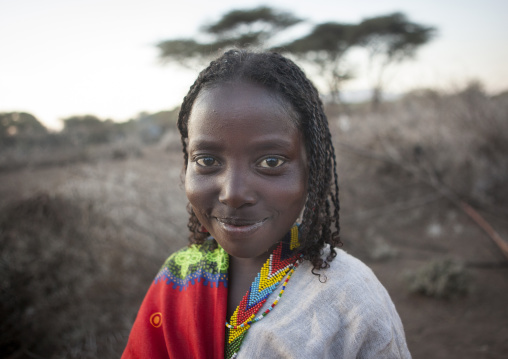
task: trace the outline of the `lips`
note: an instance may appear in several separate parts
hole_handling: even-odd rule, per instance
[[[267,218],[259,220],[255,220],[240,218],[221,218],[215,217],[216,221],[223,230],[232,234],[250,234],[254,232],[258,229],[263,226]]]

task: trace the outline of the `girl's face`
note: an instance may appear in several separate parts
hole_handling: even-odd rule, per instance
[[[201,91],[193,106],[188,125],[188,144],[189,160],[186,171],[185,184],[186,194],[195,213],[200,222],[229,254],[238,258],[264,258],[272,247],[281,240],[295,222],[306,201],[308,174],[306,152],[302,135],[281,102],[272,92],[261,86],[243,82],[223,84]]]

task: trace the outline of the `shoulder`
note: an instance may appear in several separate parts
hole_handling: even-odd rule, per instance
[[[302,274],[317,287],[326,288],[329,290],[340,290],[342,293],[346,287],[349,294],[359,291],[363,291],[368,288],[372,290],[386,291],[373,272],[368,266],[358,259],[339,248],[335,248],[336,253],[336,257],[329,263],[329,267],[316,272],[319,276],[312,273],[312,265],[308,260],[302,263]],[[329,253],[329,248],[325,248],[322,256],[324,260]]]
[[[327,281],[343,288],[347,288],[350,294],[358,292],[358,291],[364,293],[367,289],[369,293],[380,291],[386,293],[385,289],[371,269],[368,266],[358,259],[341,249],[336,248],[336,257],[329,263],[330,267],[322,271],[322,275],[325,275]]]
[[[372,357],[381,358],[395,357],[400,358],[406,358],[410,357],[405,340],[405,335],[402,323],[394,305],[387,291],[370,268],[361,261],[340,249],[336,249],[337,255],[330,263],[330,268],[320,271],[321,279],[312,273],[312,265],[307,263],[305,273],[300,274],[309,281],[308,286],[320,294],[319,299],[314,298],[319,304],[319,311],[323,311],[323,320],[334,322],[337,327],[340,346],[350,347],[350,352],[357,353],[355,357],[368,358]]]
[[[395,309],[392,301],[387,291],[370,268],[361,261],[343,250],[336,248],[337,255],[329,264],[329,268],[319,271],[320,277],[312,273],[312,263],[304,263],[305,270],[301,277],[307,278],[311,287],[327,296],[335,298],[333,305],[337,307],[342,313],[346,312],[350,312],[352,308],[359,310],[367,320],[374,317],[396,315]],[[325,248],[325,256],[329,250]]]
[[[330,290],[335,300],[335,307],[342,316],[345,324],[349,327],[356,329],[345,335],[356,343],[362,343],[358,348],[358,357],[367,358],[371,357],[382,358],[411,358],[406,343],[404,329],[398,313],[387,291],[370,268],[361,261],[340,249],[336,249],[337,255],[330,264],[330,268],[324,271],[330,284]]]
[[[180,287],[187,287],[190,282],[194,283],[194,281],[204,279],[204,284],[208,284],[208,281],[225,283],[227,280],[227,273],[229,262],[229,257],[225,251],[220,247],[215,245],[212,240],[207,240],[202,244],[195,244],[185,247],[170,255],[159,271],[155,279],[155,283],[165,280],[167,284],[173,284]]]
[[[351,358],[374,359],[410,358],[401,321],[387,292],[371,270],[363,262],[337,248],[337,256],[330,263],[330,267],[320,271],[321,277],[312,274],[312,264],[307,261],[302,262],[292,275],[276,307],[264,318],[251,327],[240,352],[239,358]],[[267,310],[278,294],[273,292],[272,300],[268,300],[260,311]],[[264,343],[261,350],[259,343]]]

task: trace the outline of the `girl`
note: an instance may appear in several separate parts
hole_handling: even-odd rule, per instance
[[[335,155],[327,120],[317,91],[299,67],[290,60],[276,53],[259,53],[231,50],[210,64],[199,76],[184,99],[178,119],[178,127],[181,134],[185,164],[185,190],[189,201],[191,245],[170,256],[156,277],[143,302],[122,358],[410,358],[400,319],[388,294],[371,271],[361,262],[339,249],[339,205]]]

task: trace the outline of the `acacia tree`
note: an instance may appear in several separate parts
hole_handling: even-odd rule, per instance
[[[318,68],[320,76],[327,81],[332,101],[338,103],[340,99],[340,90],[344,81],[353,77],[351,71],[346,65],[346,55],[354,47],[364,47],[367,51],[371,66],[375,62],[380,63],[377,81],[374,86],[374,103],[379,102],[386,68],[390,65],[413,57],[417,48],[430,40],[434,32],[434,28],[412,23],[401,12],[388,15],[375,17],[364,20],[358,24],[349,24],[329,22],[316,25],[309,34],[281,46],[271,46],[271,50],[291,53],[302,61]],[[201,29],[201,35],[211,40],[204,42],[193,39],[174,39],[164,41],[158,44],[161,59],[175,62],[181,65],[192,68],[200,67],[216,55],[217,51],[233,47],[266,49],[268,44],[276,34],[302,21],[288,12],[278,11],[268,7],[260,7],[248,10],[234,10],[225,14],[217,22],[205,25]]]
[[[0,138],[12,136],[17,135],[36,135],[47,134],[47,129],[39,121],[36,117],[28,113],[20,112],[12,112],[8,113],[0,113]]]
[[[385,82],[385,76],[386,70],[390,65],[398,63],[414,57],[417,49],[431,40],[435,33],[435,28],[426,26],[409,21],[405,15],[401,13],[394,13],[392,14],[365,19],[357,26],[358,36],[358,43],[368,51],[370,69],[374,68],[374,63],[377,62],[378,68],[377,77],[374,84],[372,101],[373,105],[377,105],[381,101],[382,89]]]
[[[308,35],[279,47],[274,49],[280,51],[289,52],[297,56],[300,60],[317,66],[321,75],[327,79],[328,84],[332,101],[336,102],[340,102],[340,89],[343,82],[351,78],[352,74],[344,65],[345,56],[349,49],[358,44],[358,31],[356,25],[330,22],[316,25]]]
[[[212,39],[207,42],[201,42],[194,39],[175,39],[163,41],[157,45],[161,51],[160,56],[164,61],[174,61],[183,66],[192,67],[199,65],[213,57],[217,50],[233,47],[245,48],[250,47],[263,48],[270,39],[280,32],[298,23],[302,20],[289,13],[262,6],[248,10],[234,10],[227,13],[218,21],[202,27],[201,32],[203,36]]]

